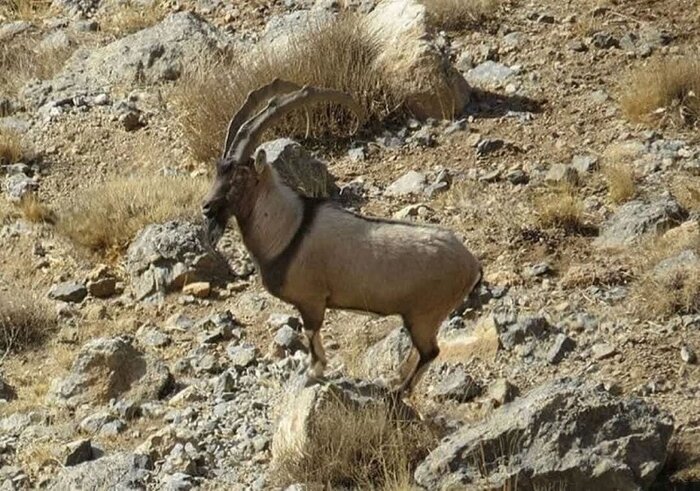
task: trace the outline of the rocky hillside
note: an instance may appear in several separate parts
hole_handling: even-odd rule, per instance
[[[690,0],[511,1],[503,0],[8,0],[0,3],[0,486],[4,489],[412,489],[577,490],[696,489],[700,484],[700,143],[697,130],[700,113],[699,7]],[[441,353],[410,399],[395,402],[386,387],[411,345],[398,319],[329,311],[322,331],[331,366],[326,381],[304,384],[307,349],[298,312],[265,292],[233,222],[216,249],[204,238],[199,208],[224,141],[228,120],[250,91],[275,78],[345,90],[357,100],[367,117],[361,120],[333,105],[291,115],[266,134],[266,156],[289,184],[305,195],[328,197],[357,212],[445,226],[455,231],[484,264],[485,282],[440,328]]]

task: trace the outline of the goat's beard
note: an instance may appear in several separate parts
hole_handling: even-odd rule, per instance
[[[223,235],[225,230],[226,224],[222,224],[219,220],[215,219],[205,219],[206,227],[206,236],[211,245],[215,247]]]

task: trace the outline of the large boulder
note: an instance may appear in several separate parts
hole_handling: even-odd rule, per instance
[[[203,226],[181,221],[172,221],[161,224],[151,224],[144,228],[131,243],[126,255],[126,270],[129,275],[136,298],[142,300],[151,297],[160,297],[166,293],[179,290],[186,284],[203,281],[213,282],[225,280],[230,274],[226,260],[214,249],[206,238]]]
[[[678,225],[686,218],[687,214],[670,194],[666,193],[655,200],[649,201],[636,200],[625,203],[613,214],[601,228],[600,236],[595,240],[597,246],[604,247],[623,247],[633,244],[646,234],[651,233],[661,234]]]
[[[412,344],[407,332],[402,326],[393,330],[383,339],[371,346],[363,356],[359,367],[363,376],[373,379],[382,379],[391,380],[398,376],[398,371],[402,363],[408,355],[412,347]]]
[[[146,485],[150,472],[153,468],[152,462],[147,457],[125,453],[118,453],[70,467],[66,467],[60,471],[55,479],[49,484],[48,489],[55,491],[72,491],[78,489],[117,489],[121,490],[134,489],[146,489]]]
[[[49,102],[62,103],[76,97],[100,94],[112,86],[135,87],[145,84],[154,84],[179,78],[184,68],[195,63],[208,53],[214,54],[226,46],[227,42],[223,34],[204,20],[189,12],[178,12],[170,15],[158,24],[122,38],[101,48],[93,50],[79,50],[69,59],[62,70],[51,80],[28,85],[23,92],[23,97],[37,107]]]
[[[303,195],[310,197],[322,197],[326,198],[337,195],[338,189],[335,183],[335,178],[329,173],[325,164],[321,161],[315,158],[298,143],[291,139],[281,138],[261,144],[258,149],[264,150],[266,154],[268,163],[276,169],[285,182]]]
[[[100,338],[91,341],[83,347],[74,362],[68,374],[62,379],[55,380],[48,395],[49,400],[57,405],[73,408],[84,404],[93,405],[104,404],[114,398],[125,398],[136,403],[158,399],[165,395],[172,385],[172,377],[167,367],[159,360],[136,349],[129,338],[122,337]]]
[[[668,442],[673,431],[673,423],[670,416],[637,399],[618,399],[593,383],[567,378],[561,378],[538,387],[525,396],[496,410],[489,419],[475,425],[469,425],[445,439],[416,469],[415,478],[419,485],[431,490],[476,488],[481,489],[503,489],[509,484],[517,482],[518,489],[526,490],[543,489],[552,485],[566,490],[622,490],[645,489],[652,484],[665,462]]]
[[[432,42],[425,6],[416,0],[385,0],[378,4],[374,10],[367,15],[364,26],[370,36],[374,36],[378,41],[381,49],[376,62],[386,75],[393,92],[401,95],[405,100],[406,107],[418,118],[448,118],[461,112],[469,101],[470,89],[464,77],[449,63]]]

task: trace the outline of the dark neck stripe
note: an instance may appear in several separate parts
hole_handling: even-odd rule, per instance
[[[312,198],[300,196],[303,206],[303,214],[302,219],[294,235],[286,247],[276,257],[260,263],[260,269],[264,285],[272,295],[278,295],[281,291],[290,267],[298,252],[303,240],[310,230],[319,208],[329,200],[322,198]]]

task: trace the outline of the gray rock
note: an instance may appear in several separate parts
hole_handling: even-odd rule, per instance
[[[84,432],[93,434],[97,433],[106,425],[113,422],[118,421],[117,417],[113,415],[108,411],[100,411],[84,418],[79,425],[80,430]]]
[[[487,398],[493,403],[494,407],[499,407],[514,400],[519,393],[518,388],[506,379],[499,379],[488,386],[487,393]]]
[[[607,49],[617,47],[619,46],[618,40],[609,33],[602,31],[593,34],[591,38],[591,44],[596,47],[602,49]]]
[[[165,347],[171,343],[171,337],[154,327],[148,324],[145,324],[139,328],[135,335],[137,340],[143,345],[158,348]]]
[[[214,394],[219,398],[227,400],[229,394],[231,394],[236,391],[236,378],[233,372],[227,371],[220,375],[217,379],[214,390]]]
[[[65,302],[74,303],[80,303],[87,295],[87,289],[84,284],[70,281],[68,282],[59,283],[52,286],[48,293],[49,298]]]
[[[64,463],[65,466],[74,466],[94,459],[95,457],[90,439],[84,439],[68,444],[67,447],[67,454]]]
[[[351,161],[358,162],[366,160],[367,156],[367,151],[366,147],[361,146],[352,148],[348,151],[348,155]]]
[[[38,182],[33,178],[31,178],[23,174],[16,174],[6,177],[4,185],[4,190],[8,200],[13,203],[19,203],[26,197],[34,193],[38,190],[39,186]]]
[[[551,364],[559,364],[566,356],[570,352],[575,348],[576,344],[573,339],[562,333],[559,333],[555,339],[553,344],[547,354],[547,361]]]
[[[469,84],[484,87],[494,87],[503,85],[516,72],[512,69],[504,64],[489,60],[480,64],[467,72],[466,79]]]
[[[470,376],[463,367],[459,366],[445,374],[440,375],[440,381],[436,384],[431,392],[433,398],[440,402],[451,400],[461,403],[468,402],[480,395],[483,389],[481,385]]]
[[[499,150],[505,146],[505,142],[500,139],[484,139],[480,140],[476,146],[476,152],[477,156],[482,157]]]
[[[528,338],[541,338],[545,336],[550,328],[549,324],[545,318],[540,316],[533,317],[525,317],[510,325],[503,322],[497,322],[501,327],[499,330],[499,335],[500,341],[504,348],[509,350],[520,344],[524,343]]]
[[[277,330],[273,340],[273,353],[278,358],[282,358],[301,350],[305,350],[304,344],[299,333],[289,326],[288,325],[284,325]]]
[[[105,403],[114,398],[125,398],[137,402],[161,398],[170,388],[172,381],[170,373],[165,365],[149,355],[138,351],[133,347],[129,338],[123,337],[114,338],[99,338],[91,341],[83,346],[66,377],[54,381],[48,396],[50,401],[61,406],[72,408],[82,404],[94,404]]]
[[[575,186],[579,183],[579,175],[577,171],[573,166],[561,164],[553,164],[550,168],[545,177],[545,181],[550,184],[567,184]]]
[[[388,186],[385,191],[385,195],[390,196],[404,196],[412,194],[421,194],[426,190],[427,183],[425,174],[417,171],[411,170]]]
[[[334,15],[332,13],[322,9],[315,9],[313,10],[298,10],[285,14],[271,16],[268,21],[263,32],[262,41],[281,48],[289,41],[290,36],[297,36],[307,31],[320,29],[334,19]]]
[[[268,326],[272,329],[278,330],[284,326],[290,326],[294,331],[299,331],[303,328],[301,320],[297,317],[291,315],[278,313],[274,313],[269,316],[267,322]]]
[[[134,455],[126,453],[119,453],[61,470],[50,484],[48,489],[55,491],[72,491],[78,489],[113,489],[118,490],[145,489],[149,472],[153,467],[149,458],[142,455]]]
[[[276,169],[284,181],[303,195],[310,197],[329,197],[337,195],[338,189],[333,176],[328,172],[326,164],[312,156],[298,143],[290,139],[282,138],[261,144],[258,148],[265,151],[268,163]]]
[[[688,345],[683,345],[680,350],[680,354],[682,361],[688,364],[695,364],[697,361],[697,356],[694,350]]]
[[[166,476],[162,479],[163,485],[163,489],[170,491],[187,491],[191,489],[195,486],[195,482],[193,477],[191,475],[179,472]]]
[[[676,273],[679,269],[688,270],[692,270],[693,267],[700,266],[700,256],[694,249],[686,249],[676,254],[661,261],[654,267],[653,274],[657,279],[662,280],[668,275]]]
[[[1,24],[0,25],[0,40],[8,40],[13,37],[17,35],[25,32],[33,28],[32,22],[19,20],[17,21]]]
[[[592,354],[595,359],[600,360],[608,358],[618,353],[615,347],[607,343],[598,343],[593,345],[591,349]]]
[[[104,47],[93,50],[82,49],[77,51],[67,62],[62,70],[51,80],[28,85],[23,91],[23,97],[37,107],[53,101],[70,101],[79,96],[89,96],[105,93],[105,89],[112,86],[133,87],[178,79],[184,66],[190,66],[207,54],[215,54],[228,44],[224,35],[205,21],[188,12],[179,12],[168,16],[158,24],[122,38]]]
[[[126,270],[130,277],[137,300],[141,300],[181,289],[186,282],[206,281],[213,282],[225,280],[230,274],[226,260],[214,249],[205,237],[203,226],[186,222],[172,221],[162,224],[153,224],[146,227],[138,234],[128,249],[126,257]]]
[[[599,160],[597,156],[587,154],[585,155],[575,155],[572,160],[572,167],[580,174],[584,175],[591,172],[595,171],[599,169]]]
[[[411,350],[412,344],[410,338],[402,326],[393,330],[383,339],[368,348],[366,352],[363,356],[360,364],[361,372],[369,378],[381,378],[390,379],[396,375],[401,364]]]
[[[670,194],[665,194],[650,202],[635,200],[625,203],[616,210],[615,214],[606,221],[601,229],[600,236],[595,240],[595,244],[600,247],[620,247],[634,244],[644,235],[650,233],[660,234],[680,224],[686,218],[686,213]]]
[[[241,369],[250,366],[256,361],[258,354],[257,350],[254,345],[247,343],[239,345],[230,344],[227,348],[227,353],[230,361],[230,365],[234,368]]]
[[[450,123],[444,130],[445,135],[452,135],[452,134],[464,131],[468,129],[468,121],[465,119],[460,119]]]
[[[444,439],[416,469],[414,476],[418,484],[427,489],[436,490],[473,488],[480,489],[500,489],[516,481],[521,489],[535,489],[555,482],[573,491],[596,489],[646,489],[652,484],[664,465],[669,441],[673,431],[672,417],[637,399],[617,399],[597,385],[563,377],[543,385],[526,395],[496,410],[483,422],[466,426]]]
[[[523,170],[519,169],[513,169],[508,172],[505,177],[511,184],[516,185],[523,185],[529,183],[529,176]]]

